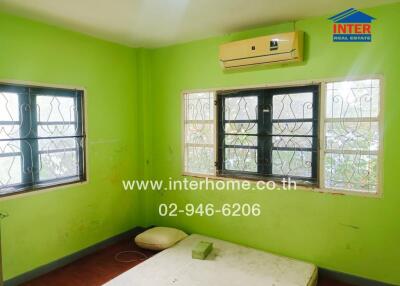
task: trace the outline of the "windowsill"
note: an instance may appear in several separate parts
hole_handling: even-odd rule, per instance
[[[227,173],[221,173],[223,174],[218,174],[214,177],[217,178],[221,178],[221,179],[225,178],[229,180],[247,181],[254,182],[262,181],[263,182],[269,182],[271,181],[278,185],[282,185],[282,180],[286,178],[272,177],[265,177],[254,175],[248,175],[250,176],[242,175],[238,175]],[[295,182],[296,186],[300,186],[310,188],[314,188],[318,187],[316,182],[312,182],[312,180],[307,180],[303,178],[291,178],[291,181]]]
[[[55,185],[53,185],[41,186],[32,188],[28,188],[21,190],[10,192],[11,193],[0,194],[0,201],[5,200],[32,195],[39,194],[46,192],[55,191],[59,189],[61,189],[78,186],[79,185],[84,185],[88,183],[88,179],[86,177],[86,179],[79,181],[75,181],[67,182]]]
[[[269,191],[285,191],[289,192],[294,191],[302,191],[318,193],[324,194],[323,193],[334,195],[346,195],[376,198],[382,198],[383,196],[381,192],[373,192],[375,193],[364,191],[353,191],[351,190],[339,189],[321,188],[317,186],[313,185],[300,184],[296,181],[298,188],[289,190],[283,190],[281,187],[280,190],[266,190]],[[241,178],[225,176],[211,175],[202,175],[182,172],[182,176],[187,177],[198,179],[203,179],[207,178],[211,180],[221,180],[228,181],[226,180],[245,181],[249,181],[254,183],[258,181],[263,181],[267,182],[270,181],[274,181],[277,186],[282,186],[280,181],[271,180],[267,180],[247,178]]]

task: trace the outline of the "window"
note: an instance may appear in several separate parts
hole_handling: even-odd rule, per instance
[[[184,174],[220,176],[237,178],[274,180],[288,177],[300,183],[330,191],[347,191],[369,193],[378,193],[380,181],[381,127],[381,80],[377,78],[347,81],[322,81],[316,84],[304,86],[192,93],[184,93]]]
[[[184,99],[184,128],[185,132],[184,149],[184,164],[185,172],[195,175],[213,175],[215,171],[214,160],[215,162],[214,135],[214,92],[205,92],[203,93],[195,93],[185,94]]]
[[[6,195],[18,192],[81,181],[85,181],[85,141],[83,111],[83,92],[78,90],[72,90],[1,84],[0,89],[0,195]]]
[[[266,178],[270,179],[288,177],[304,182],[311,183],[317,183],[318,151],[317,147],[318,143],[318,102],[319,86],[306,86],[302,87],[269,89],[261,89],[224,93],[219,93],[218,98],[218,157],[217,166],[219,175],[225,175],[243,177]]]
[[[377,192],[379,175],[378,168],[380,144],[380,81],[377,79],[368,79],[368,80],[333,82],[327,83],[326,88],[325,121],[324,124],[325,142],[323,150],[324,164],[324,168],[323,172],[325,177],[324,183],[326,188],[370,192]]]

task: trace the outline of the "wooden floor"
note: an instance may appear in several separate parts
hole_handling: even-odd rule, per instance
[[[154,252],[140,249],[132,243],[132,239],[124,239],[117,243],[100,250],[97,252],[80,259],[66,266],[44,275],[29,282],[22,284],[24,286],[94,286],[101,285],[138,264],[144,259],[138,254],[131,254],[127,253],[119,256],[120,260],[137,260],[132,262],[117,262],[115,259],[115,255],[121,251],[134,250],[139,251],[149,257],[155,254]],[[352,286],[350,285],[331,280],[325,277],[320,277],[318,284],[318,286]]]

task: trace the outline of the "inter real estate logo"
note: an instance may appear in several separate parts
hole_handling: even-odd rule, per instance
[[[329,18],[329,20],[333,20],[333,42],[371,42],[372,38],[371,31],[371,22],[376,19],[368,15],[353,8],[344,11]]]

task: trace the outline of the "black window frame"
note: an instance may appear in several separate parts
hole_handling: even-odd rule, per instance
[[[217,154],[216,168],[217,176],[242,179],[279,181],[288,177],[300,184],[305,185],[309,185],[315,187],[319,187],[319,152],[320,148],[319,144],[320,104],[320,92],[321,88],[320,84],[310,84],[310,85],[286,87],[258,88],[241,90],[219,91],[216,93],[217,117]],[[235,148],[235,146],[225,145],[224,138],[228,133],[224,133],[224,124],[231,122],[240,122],[241,120],[234,121],[230,120],[225,120],[224,103],[224,98],[237,97],[244,97],[247,96],[258,96],[258,101],[257,120],[243,120],[246,122],[256,122],[258,126],[257,134],[252,135],[258,137],[258,143],[256,147],[252,146],[245,147],[240,145],[240,148],[244,148],[257,149],[257,172],[238,171],[225,169],[224,162],[225,148]],[[312,152],[311,163],[311,177],[288,176],[275,174],[272,173],[272,151],[277,149],[284,150],[279,147],[273,147],[272,140],[273,137],[272,130],[273,123],[279,122],[312,122],[312,135],[306,136],[299,135],[298,137],[308,137],[312,138],[312,148],[285,148],[290,151],[303,149]],[[312,113],[313,115],[311,119],[303,119],[299,120],[285,119],[274,120],[272,108],[273,95],[289,93],[302,93],[309,92],[313,93]],[[270,111],[267,115],[263,110],[270,107]],[[267,146],[264,151],[263,145]]]
[[[51,188],[70,184],[81,183],[87,181],[86,162],[86,137],[84,95],[84,90],[78,89],[70,89],[40,86],[0,83],[0,92],[18,93],[19,121],[16,121],[19,125],[20,134],[28,134],[27,136],[15,138],[0,139],[0,141],[25,141],[29,142],[30,149],[27,148],[27,144],[20,144],[21,168],[21,183],[7,185],[0,194],[0,197],[10,196],[42,189]],[[74,99],[74,106],[76,109],[74,122],[76,123],[76,134],[72,135],[41,137],[38,136],[38,127],[40,123],[37,117],[36,100],[37,96],[69,97]],[[74,151],[78,152],[78,174],[73,176],[68,176],[54,179],[40,180],[39,175],[39,156],[47,151],[39,151],[39,140],[48,139],[65,139],[67,138],[81,139],[75,148],[60,149],[64,151]],[[25,120],[20,120],[22,116]],[[5,122],[0,121],[0,125]],[[64,122],[62,124],[69,124]]]

